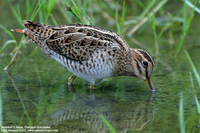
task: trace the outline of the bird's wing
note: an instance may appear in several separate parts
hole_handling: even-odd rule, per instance
[[[128,51],[130,47],[128,45],[124,39],[121,36],[114,32],[106,29],[94,26],[78,24],[56,25],[58,26],[46,25],[37,23],[30,21],[26,21],[25,25],[28,30],[31,26],[37,28],[33,28],[35,29],[29,31],[34,32],[38,31],[37,36],[43,36],[43,41],[49,49],[69,59],[83,61],[88,59],[95,51],[96,50],[101,49],[105,49],[105,51],[114,50],[123,52]],[[30,26],[27,26],[27,22],[28,24]]]

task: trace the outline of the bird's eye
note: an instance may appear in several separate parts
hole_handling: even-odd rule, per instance
[[[146,66],[148,66],[148,62],[144,61],[143,60],[143,65]]]

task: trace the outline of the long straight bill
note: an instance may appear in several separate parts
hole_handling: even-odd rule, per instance
[[[147,78],[145,81],[150,91],[155,91],[155,89],[152,82],[151,78]]]

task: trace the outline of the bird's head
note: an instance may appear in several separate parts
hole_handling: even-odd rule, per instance
[[[145,51],[141,49],[133,49],[133,57],[132,66],[134,70],[134,75],[139,78],[143,79],[147,84],[148,87],[150,91],[155,91],[155,89],[152,82],[151,77],[154,67],[155,63],[153,58]]]

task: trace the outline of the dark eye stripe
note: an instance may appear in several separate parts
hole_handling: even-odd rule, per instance
[[[142,62],[144,66],[148,66],[148,62],[144,61]]]
[[[145,58],[154,65],[154,59],[146,52],[142,50],[138,49],[139,52],[143,55],[144,55]]]
[[[146,71],[146,77],[148,77],[148,71]]]

